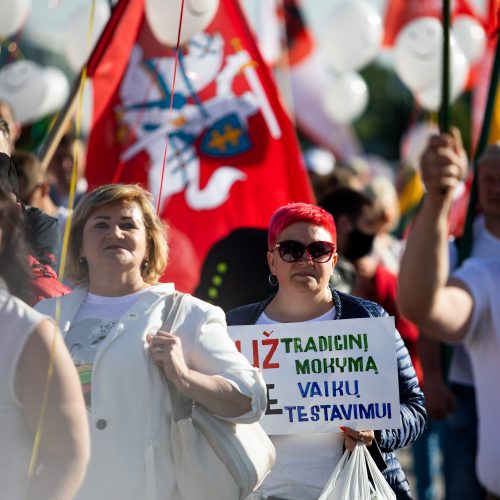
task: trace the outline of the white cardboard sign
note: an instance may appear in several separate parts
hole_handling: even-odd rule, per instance
[[[232,326],[228,328],[229,334],[240,351],[245,355],[252,365],[261,369],[268,388],[268,407],[261,423],[268,434],[299,434],[307,432],[332,432],[342,426],[358,429],[383,429],[400,427],[398,378],[394,317],[383,317],[265,325]]]

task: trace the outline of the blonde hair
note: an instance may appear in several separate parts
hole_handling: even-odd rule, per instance
[[[156,283],[166,268],[168,257],[167,226],[157,215],[154,208],[151,194],[138,185],[130,184],[110,184],[102,186],[87,194],[80,200],[73,214],[68,249],[68,276],[77,284],[88,284],[88,266],[86,261],[80,259],[80,253],[83,243],[83,232],[85,224],[95,211],[104,206],[116,203],[130,204],[135,202],[142,212],[147,241],[148,253],[141,271],[144,281],[148,283]]]

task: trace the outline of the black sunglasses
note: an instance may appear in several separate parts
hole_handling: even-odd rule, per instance
[[[316,241],[306,245],[294,240],[287,240],[276,243],[275,250],[277,247],[280,257],[287,262],[295,262],[301,259],[306,250],[314,261],[320,263],[326,263],[331,259],[336,247],[334,243],[323,241]]]

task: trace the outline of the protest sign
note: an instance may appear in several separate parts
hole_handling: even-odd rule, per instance
[[[296,323],[282,323],[263,325],[232,326],[228,328],[229,334],[242,354],[246,356],[252,365],[261,369],[268,388],[268,407],[261,423],[268,434],[296,434],[308,432],[330,432],[344,426],[356,429],[400,428],[398,376],[394,330],[394,318],[384,317]]]

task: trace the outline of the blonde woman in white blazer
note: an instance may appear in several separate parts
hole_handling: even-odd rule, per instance
[[[240,422],[254,422],[262,416],[266,406],[265,386],[261,377],[238,352],[227,334],[223,310],[188,295],[184,298],[177,317],[178,336],[161,330],[166,298],[175,291],[172,284],[155,284],[166,265],[167,247],[162,224],[155,212],[147,192],[135,185],[109,185],[98,188],[80,201],[73,217],[68,255],[71,278],[81,286],[61,299],[60,327],[79,373],[89,414],[92,454],[86,478],[76,498],[97,500],[115,498],[135,500],[179,499],[169,440],[170,400],[164,379],[168,378],[180,391],[219,417]],[[56,301],[51,299],[38,304],[39,311],[55,317]]]

